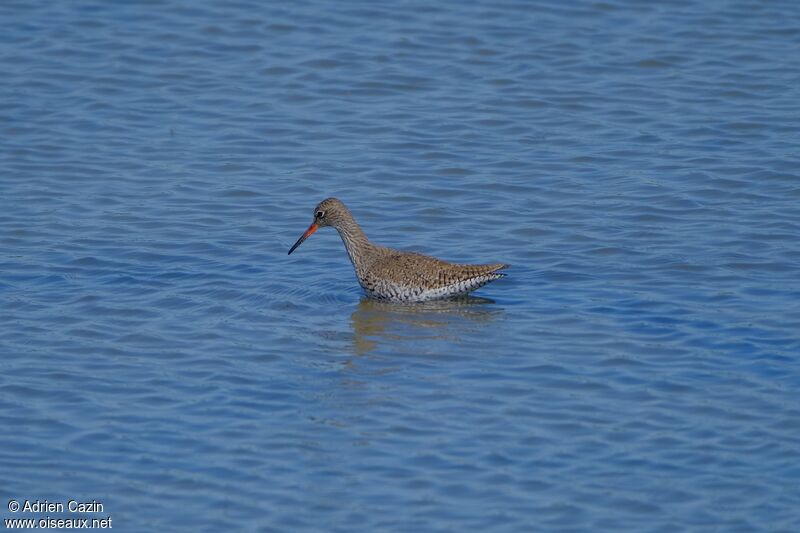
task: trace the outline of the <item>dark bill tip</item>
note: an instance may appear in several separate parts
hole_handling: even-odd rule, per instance
[[[289,250],[287,255],[289,255],[307,239],[311,235],[318,229],[318,225],[316,223],[312,223],[306,231]]]

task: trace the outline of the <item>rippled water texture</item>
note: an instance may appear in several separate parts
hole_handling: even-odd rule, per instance
[[[800,6],[799,2],[335,2],[70,2],[8,0],[0,3],[0,481],[3,518],[9,499],[96,500],[116,530],[139,531],[800,531]],[[508,262],[510,277],[487,285],[470,299],[416,306],[364,301],[337,234],[321,230],[289,257],[285,253],[311,221],[313,205],[329,195],[344,199],[374,241],[462,262]]]

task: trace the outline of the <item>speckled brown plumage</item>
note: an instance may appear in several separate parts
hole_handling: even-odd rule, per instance
[[[314,211],[314,222],[289,251],[290,254],[319,227],[332,226],[339,232],[355,270],[356,278],[369,297],[393,301],[418,302],[466,294],[506,274],[497,271],[508,266],[502,263],[483,265],[455,264],[418,253],[399,251],[371,243],[344,204],[336,198],[329,198],[318,204]]]

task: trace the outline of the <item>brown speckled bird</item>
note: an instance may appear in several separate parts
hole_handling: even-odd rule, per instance
[[[497,271],[509,266],[502,263],[483,265],[455,264],[418,253],[399,251],[371,243],[346,206],[337,198],[328,198],[317,205],[314,211],[314,220],[308,229],[289,250],[289,255],[320,227],[332,226],[339,232],[355,270],[358,281],[368,296],[377,299],[401,302],[418,302],[463,295],[505,275]]]

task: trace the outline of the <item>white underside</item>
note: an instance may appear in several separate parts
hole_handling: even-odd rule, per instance
[[[372,290],[366,290],[367,295],[373,298],[392,301],[407,302],[421,302],[464,295],[484,285],[490,281],[501,278],[503,274],[490,274],[433,289],[425,289],[386,282],[381,283]]]

